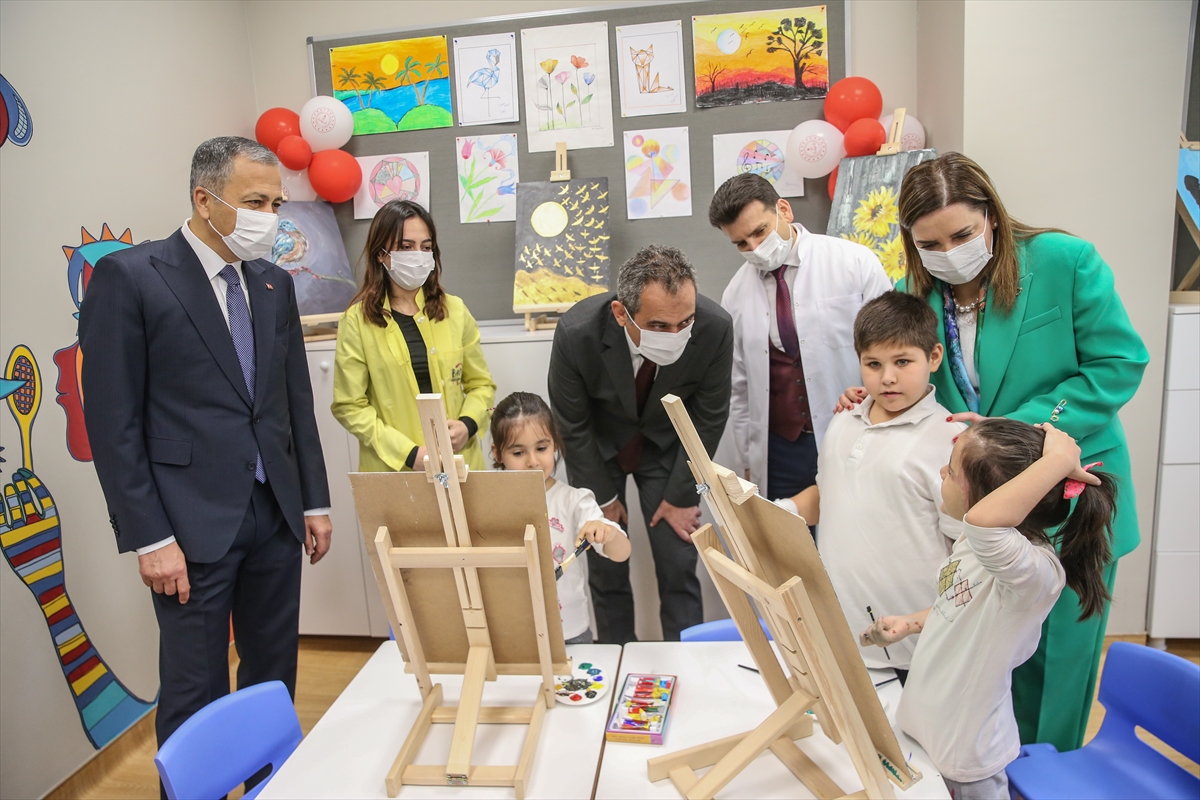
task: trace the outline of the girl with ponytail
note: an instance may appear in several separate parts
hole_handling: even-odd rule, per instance
[[[862,643],[885,647],[909,635],[921,633],[897,715],[898,724],[925,747],[955,798],[1009,798],[1005,767],[1017,756],[1021,746],[1011,693],[1012,671],[1037,651],[1042,625],[1066,585],[1079,596],[1080,620],[1102,614],[1109,596],[1103,573],[1111,558],[1112,522],[1117,496],[1115,479],[1080,465],[1080,449],[1073,438],[1046,423],[1037,426],[995,417],[979,422],[958,437],[948,466],[943,468],[942,511],[963,522],[963,532],[936,576],[938,597],[932,607],[906,616],[883,616],[861,634]]]

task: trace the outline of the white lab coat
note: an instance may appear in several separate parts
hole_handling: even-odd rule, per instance
[[[795,319],[815,436],[819,445],[830,422],[839,396],[847,387],[861,385],[861,373],[853,342],[853,326],[858,311],[865,302],[894,288],[873,251],[853,242],[810,232],[796,222],[792,227],[799,234],[784,264],[799,265],[791,288]],[[751,480],[765,493],[767,485],[767,438],[769,418],[769,350],[774,291],[769,291],[760,271],[748,262],[743,264],[725,289],[721,303],[734,320],[734,349],[730,419],[739,460],[738,474],[749,468]]]

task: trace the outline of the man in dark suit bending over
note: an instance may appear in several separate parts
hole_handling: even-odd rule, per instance
[[[719,305],[697,293],[694,270],[682,252],[671,247],[651,246],[642,249],[619,269],[618,291],[577,302],[563,317],[555,332],[548,382],[552,409],[560,427],[570,484],[592,490],[610,521],[627,524],[625,498],[626,476],[634,475],[655,563],[664,640],[678,640],[681,630],[704,621],[700,585],[696,574],[697,554],[689,536],[699,527],[699,500],[685,452],[660,401],[667,393],[681,397],[710,456],[717,447],[729,413],[733,336],[731,318]],[[635,642],[634,609],[628,562],[616,563],[588,552],[589,579],[601,643]]]
[[[315,564],[330,545],[329,496],[293,282],[289,274],[269,261],[282,194],[278,160],[266,147],[236,136],[207,140],[195,151],[191,171],[192,216],[172,236],[107,255],[96,265],[79,313],[87,430],[120,552],[137,551],[141,578],[150,587],[160,630],[160,697],[156,726],[160,746],[192,713],[229,692],[228,641],[231,612],[240,662],[237,679],[239,687],[280,679],[295,693],[302,546]]]

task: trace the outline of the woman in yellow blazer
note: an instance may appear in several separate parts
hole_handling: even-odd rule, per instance
[[[454,448],[473,470],[486,468],[478,431],[487,431],[496,388],[482,353],[478,325],[460,298],[446,293],[440,283],[442,269],[433,218],[418,203],[394,199],[379,209],[370,226],[364,251],[366,267],[361,288],[340,321],[335,362],[333,416],[360,441],[360,471],[396,471],[422,468],[425,449],[415,395],[433,392],[442,394]]]

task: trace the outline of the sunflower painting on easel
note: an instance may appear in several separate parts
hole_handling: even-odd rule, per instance
[[[898,217],[898,198],[903,177],[910,168],[937,155],[936,150],[924,149],[883,156],[867,156],[843,159],[839,168],[837,184],[826,233],[860,244],[872,250],[880,260],[893,284],[904,277],[906,267]]]

